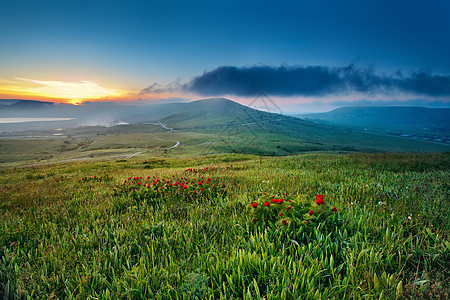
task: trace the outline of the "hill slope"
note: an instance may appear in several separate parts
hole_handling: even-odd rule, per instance
[[[180,130],[212,134],[220,137],[227,147],[220,151],[233,152],[258,153],[276,155],[284,155],[308,151],[363,151],[367,152],[390,151],[448,151],[450,147],[446,145],[441,145],[392,136],[374,135],[373,133],[357,132],[353,130],[325,124],[319,124],[310,120],[303,120],[298,118],[256,110],[224,98],[212,98],[183,104],[183,111],[175,113],[160,120],[170,127]]]
[[[404,107],[342,107],[326,113],[295,115],[297,117],[307,120],[315,121],[325,124],[334,125],[361,130],[398,135],[406,137],[414,137],[429,140],[450,142],[450,109],[444,108]]]

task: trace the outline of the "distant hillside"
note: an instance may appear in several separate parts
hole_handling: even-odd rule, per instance
[[[10,109],[31,108],[39,108],[46,107],[50,106],[54,104],[53,102],[48,102],[35,100],[31,100],[11,99],[0,99],[0,104],[6,105],[2,108]]]
[[[367,152],[390,151],[404,151],[408,152],[421,151],[450,151],[450,146],[440,145],[391,136],[376,135],[363,132],[359,132],[329,124],[323,124],[308,120],[256,110],[224,98],[213,98],[181,104],[182,110],[160,119],[160,121],[177,130],[191,131],[219,136],[234,152],[255,153],[278,155],[285,155],[308,151],[360,151]]]
[[[188,103],[179,104],[180,109],[175,113],[161,119],[160,121],[169,124],[175,128],[192,128],[213,127],[222,126],[231,123],[252,123],[272,120],[273,118],[278,116],[278,115],[256,110],[224,98],[213,98],[209,99],[198,100]]]
[[[128,128],[123,127],[116,130],[129,134],[140,125],[147,126],[160,122],[173,129],[170,134],[180,134],[179,139],[169,138],[181,142],[179,149],[203,154],[236,152],[266,155],[287,155],[313,151],[354,152],[421,152],[450,151],[450,143],[445,139],[448,121],[448,110],[437,111],[412,107],[410,113],[400,113],[405,108],[347,108],[334,111],[326,114],[308,115],[305,119],[257,110],[224,98],[211,98],[184,103],[134,104],[126,104],[111,102],[92,102],[77,106],[66,104],[22,100],[0,107],[0,117],[37,117],[74,118],[74,120],[58,122],[36,122],[12,124],[0,124],[0,132],[23,132],[27,130],[37,130],[63,128],[76,128],[66,134],[75,135],[77,127],[91,127],[90,132],[92,140],[96,138],[95,132],[99,132],[103,128],[125,123],[134,124]],[[417,126],[422,129],[422,134],[408,133]],[[156,127],[166,133],[166,127]],[[442,134],[431,133],[431,129],[435,132],[440,130]],[[426,123],[426,129],[419,127]],[[394,132],[393,128],[400,129]]]
[[[342,127],[395,135],[406,137],[443,142],[450,141],[450,109],[444,108],[404,107],[342,107],[326,113],[295,115],[297,117],[307,120],[318,122],[324,124],[342,126]]]
[[[325,121],[330,124],[363,127],[367,126],[372,127],[378,127],[383,128],[388,127],[392,129],[400,128],[423,127],[427,127],[450,128],[450,109],[444,108],[407,107],[406,107],[385,107],[342,107],[326,113],[295,115],[304,119]]]

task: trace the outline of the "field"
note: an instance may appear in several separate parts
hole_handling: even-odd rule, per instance
[[[450,288],[450,249],[449,234],[450,154],[324,154],[318,153],[279,157],[233,154],[208,155],[194,158],[155,158],[149,152],[127,159],[64,163],[0,170],[0,297],[6,299],[288,299],[447,299]],[[98,141],[90,150],[102,148]]]

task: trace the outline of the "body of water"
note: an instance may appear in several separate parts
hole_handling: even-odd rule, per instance
[[[58,121],[66,121],[73,120],[76,118],[0,118],[0,124],[22,123],[29,122],[39,122]]]

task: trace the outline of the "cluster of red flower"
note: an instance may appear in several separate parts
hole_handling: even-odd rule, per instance
[[[209,167],[202,169],[196,169],[190,168],[185,171],[199,173],[188,177],[176,177],[174,174],[166,178],[153,176],[154,177],[147,176],[146,178],[141,176],[129,177],[119,184],[114,189],[114,196],[128,196],[134,199],[138,202],[145,201],[149,203],[158,203],[163,200],[166,201],[174,201],[185,200],[198,202],[199,201],[207,201],[214,202],[222,197],[226,194],[225,184],[220,183],[209,174],[203,172],[216,170],[216,167]]]
[[[267,200],[261,204],[268,208],[271,206],[271,201],[272,203],[273,204],[282,204],[286,201],[284,200],[286,199],[280,198],[281,199],[273,198],[269,201],[270,200]],[[269,212],[271,210],[266,210],[260,211],[258,208],[258,202],[253,201],[250,203],[253,208],[258,209],[254,212],[259,212],[259,214],[265,214],[265,218],[267,219],[267,213],[263,213],[265,212]],[[316,204],[319,206],[325,203],[324,199],[324,195],[319,194],[317,195],[316,196]],[[290,211],[293,207],[294,206],[290,205],[286,207],[286,212],[282,211],[281,212],[277,212],[277,216],[280,217],[284,216],[284,215]],[[307,211],[310,216],[314,216],[314,212],[311,208],[311,210]],[[287,225],[287,219],[280,220],[283,225]],[[335,212],[337,212],[337,208],[333,207],[331,210]],[[255,218],[254,217],[253,222],[257,222],[259,219]],[[318,213],[319,213],[319,216],[323,210],[324,209],[320,209]],[[309,220],[305,220],[304,223],[307,224],[309,223]],[[287,202],[292,202],[292,200],[287,200]],[[263,195],[267,195],[267,193],[263,193]],[[290,214],[292,218],[294,215]],[[273,219],[273,213],[272,215],[271,219],[272,217]]]
[[[198,172],[202,173],[201,172],[213,171],[217,169],[216,167],[206,167],[204,168],[197,169],[193,168],[189,168],[185,170],[185,172],[200,173]]]

